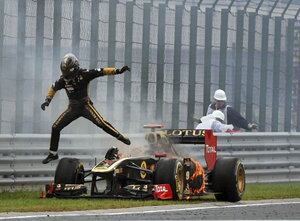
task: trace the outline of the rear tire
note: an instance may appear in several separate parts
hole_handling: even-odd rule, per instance
[[[59,161],[55,173],[54,183],[57,184],[84,184],[84,169],[83,164],[78,160],[80,159],[72,158],[64,158]]]
[[[218,158],[215,167],[212,174],[213,189],[216,193],[215,196],[216,200],[220,201],[224,201],[235,202],[240,201],[243,194],[245,190],[245,170],[243,165],[238,158]]]
[[[179,200],[183,199],[184,185],[184,177],[183,164],[181,160],[175,159],[161,159],[157,162],[154,177],[154,184],[169,184],[171,187],[173,195],[173,199],[179,199]]]

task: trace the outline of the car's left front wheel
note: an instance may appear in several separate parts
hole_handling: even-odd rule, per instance
[[[82,163],[79,159],[73,158],[64,158],[59,161],[55,173],[54,183],[57,184],[84,184],[84,167]]]

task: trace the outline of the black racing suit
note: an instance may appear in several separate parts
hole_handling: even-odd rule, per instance
[[[69,99],[69,103],[68,107],[58,118],[53,124],[52,129],[50,145],[50,151],[57,152],[60,135],[60,131],[65,127],[78,118],[83,117],[91,121],[96,125],[114,137],[118,137],[120,134],[110,123],[104,120],[102,116],[98,113],[88,95],[88,88],[89,82],[97,77],[108,75],[113,75],[118,74],[115,68],[106,68],[102,69],[91,69],[93,70],[79,69],[78,71],[72,79],[67,80],[62,77],[58,80],[49,88],[47,98],[50,102],[54,95],[56,91],[64,88],[66,92]]]

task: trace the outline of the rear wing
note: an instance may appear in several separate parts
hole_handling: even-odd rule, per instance
[[[204,155],[208,170],[213,170],[217,157],[217,137],[213,134],[212,130],[207,130],[187,129],[167,129],[163,130],[158,130],[147,135],[146,134],[146,139],[150,143],[154,143],[158,142],[158,143],[165,138],[171,143],[176,144],[204,144],[205,146],[204,151]]]
[[[173,143],[174,144],[205,144],[205,130],[187,129],[166,129],[168,130],[163,130],[169,141]]]

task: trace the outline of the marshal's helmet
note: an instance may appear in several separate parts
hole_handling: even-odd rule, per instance
[[[224,113],[219,110],[214,110],[212,114],[215,119],[223,123],[225,119],[225,117]]]
[[[61,62],[60,67],[63,77],[67,79],[73,78],[76,72],[78,71],[79,67],[79,62],[77,58],[74,54],[70,53],[67,53],[63,58]]]
[[[224,91],[220,89],[219,89],[215,91],[214,95],[214,99],[220,101],[226,101],[227,99],[225,92],[226,91]]]

